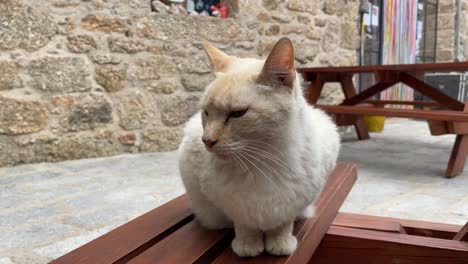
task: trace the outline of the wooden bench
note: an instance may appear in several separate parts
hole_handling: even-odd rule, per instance
[[[195,222],[188,206],[187,196],[183,195],[158,208],[147,213],[54,261],[51,263],[97,263],[101,264],[110,263],[247,263],[253,259],[241,259],[234,254],[230,247],[230,243],[233,237],[233,230],[209,231],[204,229]],[[294,255],[283,258],[266,255],[254,258],[255,263],[307,263],[330,225],[357,178],[356,165],[343,163],[338,165],[330,177],[317,203],[316,210],[316,217],[304,221],[298,222],[295,226],[294,232],[298,239],[298,246]]]
[[[462,172],[468,153],[468,102],[464,104],[452,98],[435,88],[421,81],[425,73],[438,72],[468,71],[468,62],[455,63],[422,64],[408,65],[384,65],[325,68],[302,68],[298,70],[306,81],[311,83],[306,96],[307,100],[318,107],[334,115],[337,125],[342,126],[354,125],[359,139],[368,139],[369,135],[362,117],[371,115],[380,116],[422,119],[427,120],[432,135],[438,135],[453,134],[457,135],[445,173],[445,177],[454,177]],[[402,83],[434,101],[427,102],[421,101],[368,100],[372,97],[398,83]],[[346,100],[339,105],[315,105],[324,87],[327,82],[340,82]],[[376,81],[374,85],[357,94],[353,81],[353,75],[359,73],[369,73],[374,74]],[[388,105],[404,105],[429,107],[438,109],[427,110],[384,108]]]
[[[94,263],[104,264],[109,263],[278,263],[293,263],[336,264],[343,263],[376,264],[412,263],[419,264],[467,264],[468,258],[468,240],[467,236],[468,224],[463,229],[461,226],[341,213],[337,212],[350,190],[357,177],[355,164],[340,163],[330,177],[317,203],[315,218],[296,222],[294,231],[299,243],[295,253],[288,257],[278,257],[265,254],[254,258],[239,258],[231,251],[230,244],[234,234],[232,230],[210,231],[203,229],[195,222],[188,206],[188,201],[185,195],[177,198],[162,206],[151,211],[67,254],[51,262],[55,264]]]

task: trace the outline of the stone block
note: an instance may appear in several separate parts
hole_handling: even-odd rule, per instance
[[[93,36],[89,35],[73,35],[75,36],[70,36],[66,39],[68,40],[67,45],[68,49],[72,52],[77,53],[84,53],[97,49],[97,45],[95,40]]]
[[[358,43],[358,41],[357,34],[352,34],[358,31],[357,26],[354,22],[344,22],[346,23],[341,23],[341,39],[340,46],[343,48],[352,50],[356,50]]]
[[[125,37],[110,36],[108,39],[109,50],[113,52],[120,53],[127,53],[131,54],[139,52],[145,50],[146,47],[142,41]]]
[[[141,151],[150,152],[155,152],[171,151],[177,149],[182,139],[183,135],[183,130],[179,127],[170,128],[161,126],[153,127],[145,130],[142,133]]]
[[[81,19],[81,27],[87,30],[94,31],[112,32],[116,32],[123,33],[127,31],[127,21],[119,17],[111,16],[98,15],[90,14]]]
[[[119,94],[116,101],[116,107],[119,117],[119,123],[121,127],[127,130],[142,128],[149,123],[152,118],[154,112],[156,108],[148,96],[138,91],[124,94]]]
[[[19,87],[21,87],[22,83],[19,77],[18,73],[18,69],[17,64],[11,61],[0,61],[0,91],[3,90],[13,89]]]
[[[24,49],[28,51],[34,51],[39,49],[46,45],[56,33],[57,26],[49,16],[30,6],[24,4],[20,1],[14,0],[2,0],[0,3],[0,50]]]
[[[292,11],[305,12],[306,12],[310,13],[314,15],[317,13],[317,9],[318,9],[316,1],[293,0],[292,0],[289,0],[287,6],[288,9]]]
[[[48,122],[48,111],[39,101],[31,101],[17,100],[12,98],[0,96],[0,134],[14,135],[25,134],[39,131],[45,128]]]
[[[125,80],[127,71],[127,65],[116,66],[108,65],[97,65],[95,69],[96,77],[96,82],[105,88],[109,92],[115,92],[124,89],[124,85],[123,81]]]
[[[182,84],[184,87],[185,91],[190,92],[204,91],[205,89],[214,78],[211,74],[202,74],[204,75],[196,74],[185,74],[181,75],[181,80]]]
[[[54,96],[51,100],[52,106],[52,113],[59,116],[59,128],[63,131],[74,131],[89,130],[105,126],[112,121],[112,107],[110,102],[104,94],[96,93],[90,93],[88,94],[79,94]]]
[[[178,90],[180,85],[178,80],[169,80],[165,81],[160,81],[152,82],[145,86],[145,89],[151,92],[153,92],[159,94],[170,94]]]
[[[139,81],[158,80],[162,76],[175,75],[177,72],[177,67],[170,57],[154,55],[149,57],[137,60],[135,64],[131,64],[129,68],[128,74],[130,80],[141,80]]]
[[[81,92],[91,90],[91,84],[89,67],[84,59],[75,57],[46,57],[44,58],[34,60],[30,63],[28,72],[31,76],[31,80],[30,85],[37,90],[42,92],[55,94],[60,93]]]
[[[212,42],[229,44],[241,40],[243,34],[240,26],[234,19],[220,19],[212,17],[195,16],[176,16],[168,14],[156,14],[151,16],[142,18],[136,23],[136,32],[139,37],[169,41],[174,41],[180,39],[180,36],[184,36],[185,41],[192,42],[196,41],[207,40]]]
[[[199,97],[193,95],[185,97],[178,96],[165,101],[162,105],[161,115],[161,119],[164,124],[168,126],[177,126],[182,124],[190,118],[194,114],[199,110]]]

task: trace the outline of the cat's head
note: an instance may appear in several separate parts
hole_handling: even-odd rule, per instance
[[[202,139],[208,150],[222,157],[249,148],[265,149],[266,144],[271,144],[272,139],[284,136],[289,119],[291,110],[294,105],[294,90],[297,85],[294,63],[294,53],[293,46],[290,40],[282,37],[274,46],[266,60],[239,58],[228,55],[207,42],[204,43],[205,50],[211,61],[216,78],[207,87],[201,102],[202,109],[201,113],[204,132]]]

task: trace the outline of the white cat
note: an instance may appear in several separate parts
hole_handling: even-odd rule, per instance
[[[336,127],[326,114],[312,107],[305,101],[294,66],[294,51],[290,39],[282,38],[276,44],[266,60],[239,58],[227,55],[208,43],[204,43],[205,49],[213,64],[216,78],[207,88],[201,101],[202,111],[194,116],[186,125],[185,136],[180,147],[180,172],[196,219],[206,228],[217,229],[234,226],[236,235],[232,243],[233,251],[240,256],[257,256],[265,250],[274,255],[288,255],[293,253],[297,245],[297,240],[292,234],[295,218],[313,216],[312,204],[322,189],[329,173],[335,168],[340,143]]]

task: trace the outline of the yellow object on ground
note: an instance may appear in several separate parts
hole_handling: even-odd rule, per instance
[[[382,132],[384,128],[385,118],[384,116],[364,116],[364,119],[367,126],[369,132]]]

